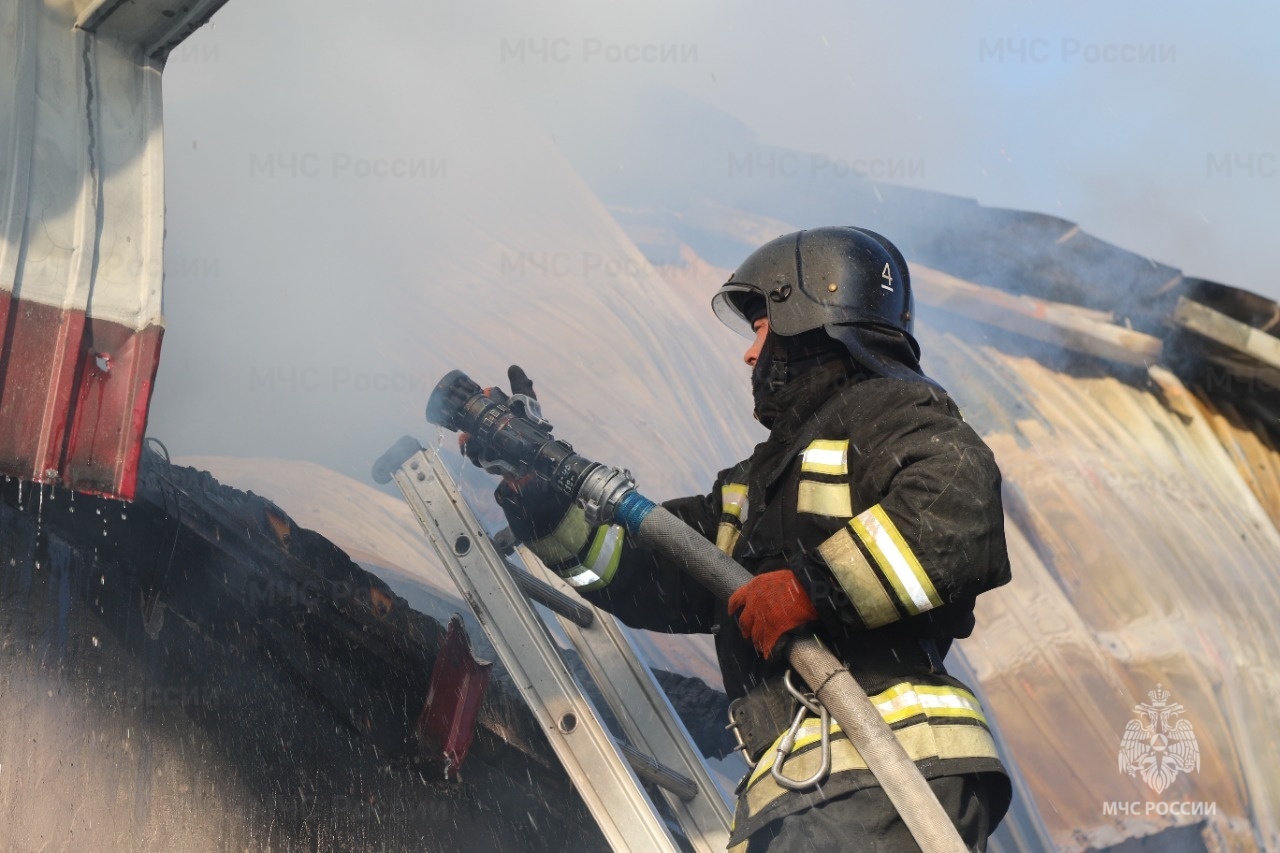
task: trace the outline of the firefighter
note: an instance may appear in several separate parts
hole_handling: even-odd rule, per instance
[[[1008,807],[1011,789],[982,709],[970,689],[946,672],[943,661],[953,641],[972,633],[976,596],[1010,580],[1003,524],[999,471],[989,448],[965,422],[948,394],[920,371],[908,267],[895,245],[873,231],[831,226],[780,236],[751,254],[712,300],[718,317],[753,340],[743,359],[751,367],[754,415],[771,432],[748,459],[720,473],[710,494],[669,501],[663,505],[751,571],[755,577],[724,604],[675,565],[629,544],[617,525],[589,529],[581,510],[535,481],[504,482],[495,493],[515,534],[587,599],[632,627],[668,632],[713,634],[736,735],[752,768],[739,785],[731,850],[917,850],[905,825],[851,743],[835,727],[827,749],[821,744],[819,718],[810,711],[797,715],[803,696],[777,649],[781,637],[799,629],[814,632],[850,669],[923,774],[969,847],[980,850]],[[792,723],[798,741],[780,762],[778,746]]]

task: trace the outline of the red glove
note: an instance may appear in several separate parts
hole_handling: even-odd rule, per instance
[[[780,638],[785,634],[806,623],[818,620],[819,614],[792,570],[784,569],[759,574],[729,597],[729,611],[736,617],[741,631],[766,659],[770,657]]]

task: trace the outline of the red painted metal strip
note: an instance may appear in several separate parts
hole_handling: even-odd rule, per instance
[[[96,491],[132,500],[151,395],[159,360],[163,329],[154,325],[137,332],[116,324],[89,318],[84,348],[76,366],[80,376],[76,403],[70,422],[70,432],[65,459],[60,469],[63,479],[77,490]]]
[[[0,463],[5,473],[45,483],[60,477],[59,462],[69,414],[74,360],[66,356],[79,348],[83,330],[83,313],[65,312],[53,307],[13,298],[8,292],[0,292],[0,311],[5,317],[4,335],[0,355]]]
[[[446,777],[460,769],[474,738],[476,721],[493,663],[476,660],[472,653],[469,640],[460,617],[455,614],[449,622],[445,638],[433,668],[427,699],[416,726],[419,737],[441,750],[446,761]]]
[[[82,310],[65,310],[15,298],[0,290],[0,472],[40,482],[58,482],[72,489],[132,500],[163,330],[156,325],[137,332],[120,324],[86,317]]]

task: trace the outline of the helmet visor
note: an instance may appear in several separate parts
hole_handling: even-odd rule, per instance
[[[756,335],[743,309],[747,300],[752,297],[763,298],[759,290],[751,286],[732,283],[726,283],[715,295],[712,300],[712,307],[715,314],[727,327],[746,338],[751,339]]]

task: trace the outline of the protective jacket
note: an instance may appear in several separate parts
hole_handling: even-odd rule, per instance
[[[869,378],[833,365],[810,373],[790,385],[770,435],[748,459],[720,473],[709,495],[672,500],[663,505],[756,574],[785,567],[796,572],[819,612],[818,636],[848,666],[927,778],[969,773],[988,776],[993,826],[1008,807],[1009,784],[978,700],[961,682],[945,673],[941,662],[953,640],[970,635],[976,595],[1009,581],[998,468],[988,447],[964,421],[952,400],[935,386],[886,378]],[[619,527],[601,526],[581,540],[559,531],[564,560],[554,567],[587,598],[633,627],[668,632],[713,633],[726,691],[740,709],[749,760],[759,761],[740,786],[732,846],[775,819],[846,792],[876,784],[861,757],[833,722],[832,773],[817,789],[791,793],[770,775],[777,739],[791,722],[793,706],[780,686],[787,664],[778,656],[766,661],[733,624],[724,604],[676,566],[647,551],[630,547]],[[792,779],[808,778],[819,765],[819,722],[806,721],[799,741],[781,771]]]

